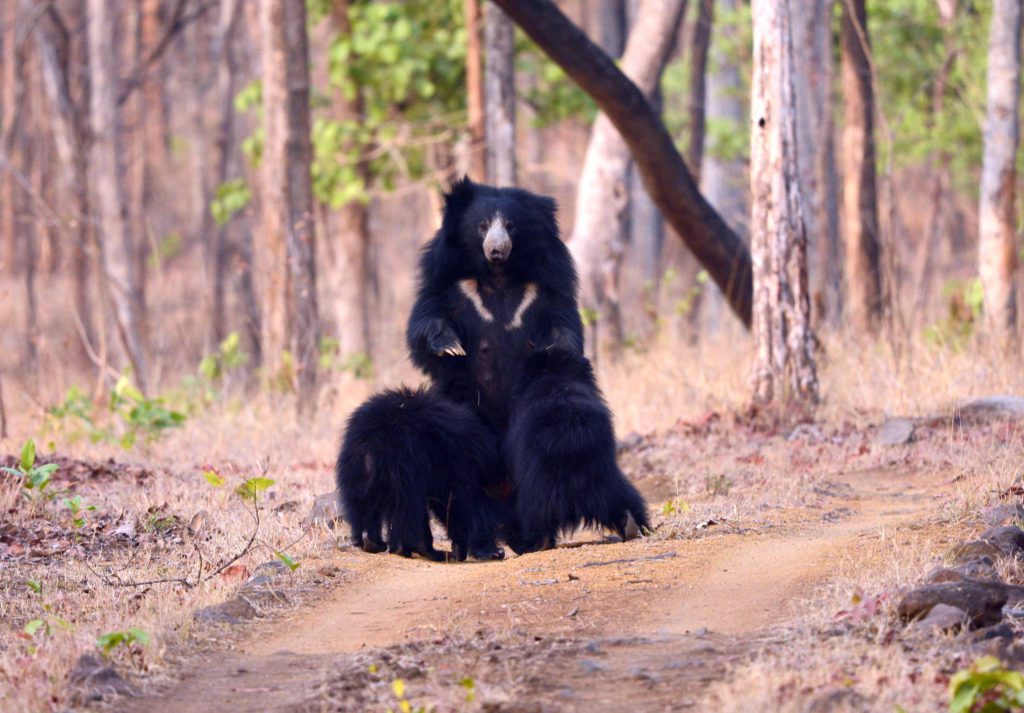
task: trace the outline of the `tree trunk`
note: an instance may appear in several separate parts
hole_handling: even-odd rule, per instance
[[[316,291],[314,215],[310,168],[312,158],[309,99],[310,95],[308,43],[305,0],[267,0],[263,5],[264,106],[266,137],[262,162],[264,174],[264,237],[269,255],[280,260],[284,268],[269,281],[267,321],[272,322],[268,343],[268,360],[280,359],[284,348],[291,348],[297,375],[300,410],[311,408],[316,386],[316,373],[319,350],[319,332]]]
[[[805,202],[804,220],[808,238],[808,261],[811,268],[812,302],[820,319],[835,309],[836,267],[833,260],[838,237],[833,232],[835,225],[828,217],[828,206],[835,202],[836,183],[828,178],[835,171],[828,166],[833,163],[831,133],[832,32],[831,27],[833,0],[801,0],[792,4],[793,26],[794,80],[796,93],[799,177],[801,192]]]
[[[578,186],[574,229],[569,245],[581,279],[581,306],[591,313],[586,321],[595,327],[598,339],[590,341],[589,352],[596,354],[598,349],[616,351],[624,341],[619,295],[621,266],[625,247],[624,239],[630,192],[629,175],[631,156],[628,146],[606,115],[599,114],[593,127]],[[686,0],[644,0],[631,29],[621,64],[622,69],[649,101],[658,85],[686,4]]]
[[[485,50],[486,60],[484,84],[485,88],[486,152],[487,182],[494,185],[515,186],[517,181],[515,147],[515,116],[514,27],[512,22],[502,9],[492,3],[487,3],[485,15]]]
[[[753,7],[753,68],[751,118],[751,192],[752,196],[751,239],[754,270],[754,309],[753,330],[755,353],[753,388],[755,401],[762,404],[816,403],[819,394],[813,354],[813,338],[810,328],[810,305],[808,293],[806,239],[799,172],[792,39],[791,0],[755,0]]]
[[[549,0],[493,0],[594,100],[626,141],[650,196],[670,224],[726,295],[731,307],[745,325],[750,323],[752,287],[750,255],[738,236],[703,197],[662,122],[640,90]]]
[[[40,20],[35,36],[41,67],[43,89],[50,107],[51,123],[56,151],[61,169],[58,173],[67,200],[60,216],[65,231],[71,238],[71,265],[73,284],[71,309],[81,326],[82,358],[95,348],[96,339],[89,284],[89,260],[92,249],[89,227],[89,190],[86,157],[86,119],[82,107],[77,106],[73,97],[70,69],[70,30],[52,6]],[[31,0],[22,0],[22,7],[31,6]]]
[[[370,357],[372,353],[371,313],[372,273],[368,203],[362,200],[352,200],[336,212],[337,242],[340,254],[332,281],[335,291],[337,328],[341,355]],[[364,118],[364,104],[361,94],[349,101],[339,89],[333,97],[334,116],[337,120],[362,122]],[[334,31],[341,36],[349,36],[352,30],[348,15],[350,0],[337,0],[332,7],[331,17]],[[356,168],[359,178],[368,191],[371,176],[365,161],[360,160]],[[482,144],[474,144],[474,148],[482,149]],[[482,152],[477,153],[482,159]]]
[[[216,187],[228,180],[235,120],[234,99],[236,93],[235,68],[233,57],[233,43],[239,21],[240,0],[225,0],[221,5],[213,56],[216,63],[216,86],[215,91],[219,114],[217,120],[214,140],[213,173],[211,184]],[[211,312],[211,342],[218,344],[227,337],[226,288],[229,277],[227,273],[228,261],[231,251],[227,224],[217,227],[212,235]],[[250,266],[243,262],[242,269],[247,270]]]
[[[15,219],[15,181],[12,168],[14,142],[24,94],[24,80],[20,70],[22,63],[18,56],[18,6],[12,2],[6,2],[0,19],[0,43],[2,51],[0,55],[0,145],[8,162],[0,174],[0,206],[7,207],[0,211],[0,268],[13,275],[15,271],[16,234]]]
[[[851,324],[857,332],[875,334],[879,328],[883,307],[879,229],[876,182],[876,160],[874,140],[874,100],[869,55],[870,46],[866,19],[865,0],[842,0],[841,42],[844,119],[842,147],[844,194],[842,217],[842,232],[846,244],[847,308]]]
[[[707,67],[713,21],[714,0],[700,0],[698,16],[694,26],[690,51],[691,55],[690,78],[689,113],[691,125],[689,146],[687,153],[687,163],[696,180],[700,182],[704,150],[706,118],[706,87]]]
[[[125,200],[118,163],[119,149],[117,139],[119,120],[117,108],[117,55],[114,37],[117,21],[115,0],[88,0],[87,8],[88,18],[87,26],[90,82],[90,111],[92,140],[90,165],[99,232],[97,238],[104,272],[122,346],[134,370],[134,379],[141,390],[146,391],[147,374],[142,337],[141,284],[137,270],[133,238],[127,225]]]
[[[469,132],[469,173],[474,180],[483,181],[487,178],[486,157],[483,65],[483,51],[481,41],[481,19],[480,0],[464,0],[464,6],[467,41],[466,68],[468,120]]]
[[[979,272],[983,290],[986,325],[996,339],[1005,344],[1016,340],[1016,301],[1014,278],[1017,262],[1015,195],[1016,189],[1016,156],[1019,138],[1021,0],[994,0],[989,39],[987,78],[987,111],[983,134],[984,150],[979,207]]]

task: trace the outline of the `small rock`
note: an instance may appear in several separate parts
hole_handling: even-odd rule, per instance
[[[997,558],[1002,554],[997,546],[989,542],[982,540],[974,540],[962,543],[954,548],[950,553],[954,561],[958,563],[964,563],[984,557],[991,558]]]
[[[988,526],[997,526],[1006,525],[1015,522],[1024,522],[1024,505],[1017,503],[1003,503],[986,507],[981,513],[981,518]]]
[[[119,695],[134,696],[138,695],[132,686],[108,662],[93,654],[82,654],[69,674],[70,683],[77,688],[86,700],[95,701],[101,700],[104,696]]]
[[[1002,554],[1006,556],[1019,556],[1024,555],[1024,530],[1015,526],[1008,525],[1004,526],[992,527],[986,530],[980,535],[979,539],[992,545]]]
[[[937,567],[930,571],[923,580],[928,583],[959,582],[968,578],[965,575],[956,569],[943,567]]]
[[[965,611],[955,606],[939,603],[933,607],[927,616],[911,625],[914,630],[926,633],[943,632],[965,628],[969,623],[969,619]]]
[[[308,529],[316,524],[325,524],[329,529],[334,529],[338,521],[342,519],[339,490],[335,490],[316,497],[310,512],[302,523],[302,529]]]
[[[190,520],[188,527],[189,531],[194,535],[201,533],[207,527],[209,520],[209,513],[205,510],[200,510],[194,514]]]
[[[589,654],[596,655],[605,653],[599,643],[595,640],[590,640],[584,647],[584,651]]]
[[[991,626],[965,633],[962,638],[970,642],[979,642],[986,641],[997,638],[1009,641],[1015,638],[1015,629],[1009,624],[1004,622]]]
[[[288,567],[281,560],[271,560],[261,564],[255,568],[254,572],[258,575],[263,575],[267,577],[274,577],[289,573]]]
[[[316,570],[319,575],[326,577],[335,577],[343,570],[337,565],[332,563],[328,563],[320,566]]]
[[[981,419],[1004,416],[1024,416],[1024,398],[1011,395],[997,395],[973,400],[959,407],[956,413],[961,419]]]
[[[901,418],[893,418],[884,422],[877,432],[875,439],[875,444],[883,446],[895,446],[907,444],[912,440],[914,433],[915,425],[913,419]]]
[[[870,710],[869,700],[853,689],[843,688],[827,690],[811,698],[803,709],[803,713],[836,713],[840,712],[857,713]]]
[[[986,580],[998,580],[999,578],[994,565],[994,560],[986,556],[966,561],[952,567],[952,569],[963,574],[967,579]]]
[[[1024,587],[1013,585],[1006,585],[1007,595],[1007,602],[1005,606],[1008,608],[1024,609]]]
[[[250,602],[240,597],[236,597],[216,605],[205,607],[194,612],[193,617],[196,621],[204,623],[224,623],[232,625],[239,625],[243,620],[254,619],[257,615],[257,611]]]
[[[238,597],[247,601],[252,605],[263,607],[275,604],[288,602],[288,596],[283,590],[270,587],[265,585],[257,586],[252,586],[246,585],[239,590]]]
[[[580,665],[584,672],[590,674],[601,672],[607,669],[605,665],[599,662],[588,659],[580,659]]]
[[[897,606],[897,611],[901,620],[908,622],[923,618],[938,604],[944,604],[959,608],[967,614],[973,626],[982,627],[998,623],[1002,617],[1002,608],[1007,600],[1007,591],[1005,586],[999,583],[969,580],[958,582],[947,582],[922,586],[905,594]]]

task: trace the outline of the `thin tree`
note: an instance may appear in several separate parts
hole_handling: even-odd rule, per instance
[[[813,355],[807,271],[807,241],[799,176],[792,38],[792,0],[755,0],[753,7],[753,65],[751,119],[751,192],[752,198],[751,241],[754,270],[753,332],[755,348],[753,387],[755,401],[764,404],[815,403],[818,398],[818,383]]]
[[[994,0],[989,38],[987,80],[987,112],[984,127],[984,152],[979,205],[979,267],[987,326],[1000,342],[1008,343],[1016,337],[1016,297],[1014,283],[1017,260],[1015,193],[1017,189],[1015,161],[1019,142],[1019,127],[1021,30],[1022,0]]]
[[[338,258],[335,262],[332,282],[336,293],[335,310],[340,350],[343,355],[361,355],[368,358],[371,354],[371,327],[370,300],[372,289],[371,241],[369,227],[369,212],[367,203],[359,199],[349,201],[338,209],[333,216],[336,221]],[[360,89],[349,99],[343,90],[337,88],[332,98],[333,115],[337,120],[360,123],[365,119],[364,103]],[[349,17],[350,0],[335,0],[331,7],[330,19],[333,31],[339,36],[349,37],[353,31]],[[369,189],[370,171],[366,161],[360,158],[356,165],[356,171],[365,188]]]
[[[135,244],[125,218],[127,211],[119,165],[120,149],[118,139],[119,116],[116,85],[118,56],[114,34],[117,24],[117,0],[87,0],[87,25],[90,89],[90,119],[92,138],[90,157],[91,182],[98,228],[97,241],[100,251],[107,291],[112,305],[120,341],[134,370],[134,379],[141,390],[146,391],[147,373],[142,337],[143,332],[142,289],[135,253]]]
[[[690,128],[689,144],[686,157],[688,166],[698,181],[700,181],[704,151],[706,124],[707,70],[712,28],[714,21],[714,0],[699,0],[698,16],[694,24],[690,51],[691,55],[689,104]]]
[[[750,254],[738,235],[703,197],[664,125],[639,88],[628,79],[608,56],[602,52],[549,0],[492,0],[500,5],[539,47],[553,60],[593,99],[626,141],[649,194],[677,235],[693,253],[725,295],[732,309],[745,325],[749,325],[752,290]]]
[[[487,3],[485,15],[485,50],[486,64],[484,72],[486,137],[486,160],[487,180],[490,184],[511,186],[516,184],[515,125],[515,70],[514,25],[502,9],[493,3]]]
[[[319,341],[319,332],[316,287],[314,216],[310,167],[311,161],[309,59],[305,0],[266,0],[262,7],[265,144],[262,160],[265,256],[271,261],[262,267],[272,275],[267,285],[265,320],[270,326],[265,354],[269,363],[280,363],[285,348],[292,352],[297,373],[301,408],[308,408],[315,391]]]
[[[879,327],[883,309],[881,270],[881,249],[877,202],[875,141],[874,136],[874,101],[869,54],[870,47],[865,0],[842,0],[841,40],[842,80],[844,107],[844,123],[842,135],[843,190],[842,231],[846,246],[846,306],[852,327],[859,332],[876,333]]]
[[[480,0],[464,0],[464,10],[467,39],[466,62],[467,105],[469,133],[469,173],[474,180],[481,181],[486,180],[487,175],[486,162],[484,91],[483,68],[483,50],[481,42],[481,21]]]
[[[619,283],[624,250],[625,222],[629,205],[629,170],[631,159],[629,147],[608,116],[602,113],[595,121],[578,185],[574,229],[569,245],[581,278],[581,302],[595,321],[601,347],[615,351],[624,339],[619,301]],[[686,0],[644,0],[629,35],[621,64],[622,69],[648,100],[656,89],[667,61],[680,20],[686,6]],[[599,345],[591,344],[591,352]]]

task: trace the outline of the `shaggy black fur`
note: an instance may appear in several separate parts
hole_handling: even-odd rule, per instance
[[[515,504],[519,533],[508,543],[517,553],[554,547],[559,532],[572,529],[579,525],[600,526],[615,530],[625,539],[635,536],[648,527],[646,503],[616,464],[616,445],[611,414],[596,383],[591,365],[585,357],[567,350],[552,348],[535,352],[526,362],[504,446],[509,472],[516,490]]]
[[[415,553],[435,561],[445,560],[445,554],[434,549],[430,528],[430,512],[446,527],[452,543],[452,557],[461,561],[470,555],[478,559],[500,559],[505,555],[496,542],[499,523],[508,518],[503,505],[485,494],[483,489],[500,471],[498,448],[494,435],[468,407],[453,403],[434,391],[403,388],[377,393],[350,416],[335,471],[345,515],[351,525],[351,542],[369,552],[389,551],[407,557]],[[387,545],[382,537],[383,526],[387,527]]]
[[[446,397],[471,406],[500,435],[507,425],[511,393],[528,354],[538,346],[554,343],[582,354],[583,332],[576,299],[577,279],[570,254],[559,238],[554,200],[522,190],[479,185],[464,177],[445,196],[442,227],[426,247],[420,263],[418,294],[407,328],[407,342],[413,363],[429,376]],[[497,214],[503,218],[512,249],[500,264],[489,260],[484,248],[484,235]],[[536,295],[517,323],[515,316],[530,290]],[[466,294],[469,288],[479,299],[478,305]],[[491,319],[481,317],[481,307]]]

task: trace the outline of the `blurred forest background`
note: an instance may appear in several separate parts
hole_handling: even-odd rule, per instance
[[[0,29],[0,377],[38,403],[72,411],[109,392],[131,404],[155,407],[150,396],[184,385],[197,390],[226,380],[292,392],[358,379],[391,382],[409,375],[403,337],[420,247],[439,225],[440,189],[460,175],[552,195],[560,202],[560,224],[580,267],[591,352],[603,360],[671,341],[744,340],[742,297],[722,298],[723,275],[694,258],[688,245],[749,237],[753,19],[745,0],[562,0],[553,4],[629,75],[667,130],[700,194],[665,180],[662,198],[684,217],[663,216],[599,105],[500,9],[529,14],[547,3],[492,3],[481,0],[4,0]],[[896,352],[918,342],[942,349],[964,349],[989,313],[1002,337],[1016,338],[1017,176],[999,172],[1002,216],[1011,210],[1010,232],[979,250],[986,116],[993,110],[1013,125],[993,138],[1011,168],[1021,158],[1017,146],[1020,2],[975,0],[796,0],[789,2],[798,181],[803,197],[812,326],[819,337],[839,332],[875,340]],[[1003,72],[1002,105],[987,95],[989,65]],[[171,424],[179,413],[158,409],[148,416]]]

